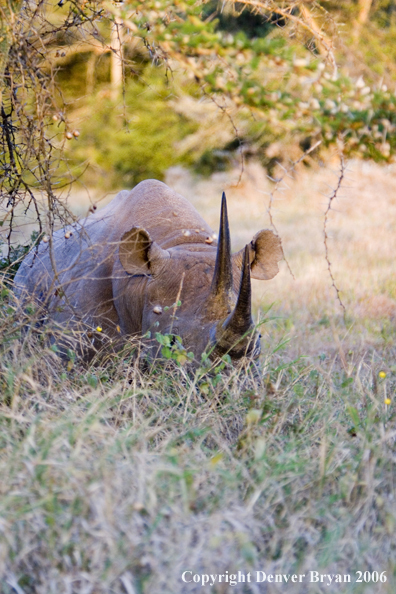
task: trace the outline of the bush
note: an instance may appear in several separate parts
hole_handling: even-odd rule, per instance
[[[198,125],[183,114],[177,113],[173,108],[174,96],[168,87],[162,71],[158,72],[153,67],[147,77],[149,84],[134,80],[127,84],[125,94],[125,104],[121,99],[115,103],[110,99],[108,91],[100,91],[93,97],[88,106],[89,116],[84,121],[77,143],[70,144],[66,152],[71,164],[87,160],[90,165],[85,181],[106,187],[130,187],[147,178],[163,179],[165,171],[176,163],[191,165],[191,159],[188,154],[177,153],[176,143],[197,129]]]

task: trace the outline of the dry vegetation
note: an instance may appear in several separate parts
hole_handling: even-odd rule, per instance
[[[158,593],[173,594],[210,590],[182,583],[181,572],[214,573],[261,570],[270,573],[351,573],[353,582],[356,570],[386,572],[387,583],[328,586],[313,584],[214,586],[211,592],[317,593],[321,592],[394,594],[396,586],[395,425],[395,333],[396,283],[394,272],[396,209],[396,172],[357,162],[349,164],[348,182],[332,207],[329,222],[329,251],[334,275],[347,311],[345,316],[335,298],[324,260],[323,217],[331,187],[337,185],[337,161],[332,172],[329,168],[300,172],[274,200],[272,211],[295,281],[284,265],[276,280],[255,285],[256,308],[274,319],[264,324],[264,353],[257,367],[246,364],[243,369],[219,368],[190,374],[171,363],[141,373],[130,352],[86,368],[76,361],[66,364],[47,346],[43,334],[33,327],[21,334],[22,319],[14,314],[11,295],[3,283],[0,289],[0,332],[2,337],[0,363],[0,590],[6,594]],[[227,189],[234,249],[241,247],[259,229],[268,225],[268,194],[272,187],[259,167],[249,166],[239,187]],[[217,227],[220,193],[239,174],[218,174],[207,181],[189,178],[184,171],[171,170],[167,181],[192,200],[211,225]],[[87,206],[74,196],[69,201],[76,212],[85,212]]]

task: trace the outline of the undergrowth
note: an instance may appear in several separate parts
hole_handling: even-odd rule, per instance
[[[288,360],[287,352],[269,339],[258,367],[246,362],[236,369],[225,363],[217,373],[189,372],[187,367],[170,359],[143,372],[131,350],[85,366],[75,358],[71,365],[61,359],[45,339],[45,329],[27,324],[13,304],[11,292],[2,284],[0,312],[1,349],[0,354],[0,571],[2,592],[47,593],[177,593],[205,591],[199,583],[184,583],[180,576],[189,569],[196,575],[263,571],[267,574],[307,574],[311,571],[352,576],[352,583],[337,586],[337,592],[395,592],[396,576],[394,473],[395,447],[394,375],[388,366],[394,358],[396,349],[390,345],[382,358],[367,352],[344,369],[336,356]],[[327,592],[326,584],[252,584],[233,585],[234,592]],[[357,571],[386,571],[386,583],[354,584]],[[228,584],[217,584],[210,589],[217,593],[232,591]]]

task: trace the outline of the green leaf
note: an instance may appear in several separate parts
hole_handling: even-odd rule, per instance
[[[167,359],[171,359],[172,357],[172,351],[170,347],[166,346],[165,346],[161,349],[161,353],[163,357]]]
[[[356,408],[352,406],[347,406],[347,409],[346,409],[355,427],[358,427],[360,424],[360,418],[358,412]]]
[[[170,336],[166,334],[164,335],[158,332],[155,335],[157,342],[163,346],[168,347],[172,346],[171,345]]]
[[[182,351],[178,353],[175,356],[176,361],[181,365],[184,365],[189,359],[187,354],[186,351]]]

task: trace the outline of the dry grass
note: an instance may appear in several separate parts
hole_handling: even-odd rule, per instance
[[[396,243],[396,169],[394,165],[386,168],[366,162],[352,161],[348,165],[345,181],[329,215],[328,232],[330,236],[328,245],[333,274],[346,308],[346,317],[339,304],[328,273],[324,246],[323,223],[329,195],[338,182],[339,163],[336,157],[330,165],[309,170],[300,169],[294,178],[287,176],[273,196],[272,217],[283,242],[284,252],[295,278],[292,277],[284,262],[279,273],[272,281],[255,282],[255,305],[258,310],[273,304],[272,313],[280,318],[281,332],[287,329],[295,345],[294,354],[314,355],[334,349],[334,324],[346,350],[364,350],[367,346],[380,347],[387,339],[394,340],[396,324],[396,284],[395,265]],[[191,199],[213,227],[217,227],[219,198],[223,189],[227,188],[233,245],[239,250],[260,228],[270,227],[268,208],[271,193],[274,188],[259,165],[249,165],[246,170],[241,185],[231,187],[239,178],[239,171],[217,174],[205,182],[188,178],[182,170],[171,170],[168,176],[170,185]]]
[[[323,257],[322,228],[326,200],[319,192],[326,182],[334,185],[336,178],[326,169],[299,176],[275,205],[274,215],[296,280],[292,280],[284,265],[277,279],[255,286],[256,306],[263,309],[275,301],[271,313],[278,319],[266,324],[265,351],[258,370],[247,365],[242,369],[226,368],[192,374],[172,363],[141,373],[130,353],[115,357],[106,365],[82,366],[77,362],[67,368],[33,328],[21,335],[8,293],[0,286],[0,395],[0,591],[5,594],[108,594],[180,594],[210,590],[180,581],[183,570],[209,574],[261,570],[270,573],[351,573],[353,583],[356,571],[387,571],[386,584],[282,584],[216,585],[211,592],[318,594],[322,592],[394,594],[396,587],[395,425],[396,355],[394,314],[395,278],[392,274],[396,215],[396,174],[353,162],[350,185],[331,217],[331,260],[347,311],[345,322],[334,298]],[[265,227],[268,184],[259,168],[251,167],[241,188],[227,191],[235,249],[241,247],[258,229]],[[220,191],[227,181],[223,174],[203,183],[172,172],[173,185],[190,198],[193,193],[199,209],[216,229]]]

